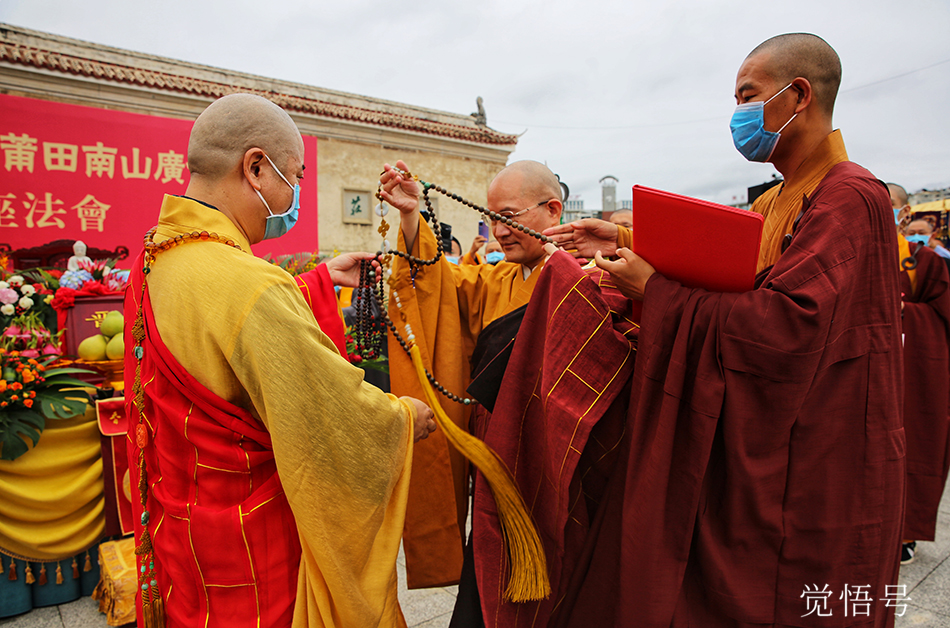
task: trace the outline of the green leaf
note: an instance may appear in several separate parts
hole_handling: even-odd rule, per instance
[[[2,439],[2,452],[0,452],[0,458],[10,461],[14,460],[29,450],[28,446],[26,442],[15,433],[5,433],[0,436]]]
[[[17,421],[29,424],[41,431],[45,428],[45,418],[41,412],[30,410],[15,410],[10,412],[11,417],[15,418]]]
[[[46,385],[49,386],[55,386],[60,387],[67,386],[77,388],[96,388],[93,385],[78,379],[73,378],[62,375],[57,375],[51,378],[47,378]]]
[[[43,375],[46,379],[60,375],[67,374],[96,374],[96,372],[91,370],[73,367],[63,367],[61,368],[51,369],[44,372]],[[83,384],[88,385],[85,381]]]
[[[68,398],[60,394],[52,394],[47,391],[42,392],[38,392],[34,401],[40,403],[42,412],[45,417],[51,419],[69,419],[84,413],[88,404],[88,399],[76,399]]]

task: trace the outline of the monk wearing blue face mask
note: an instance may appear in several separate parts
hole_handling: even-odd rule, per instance
[[[251,94],[233,94],[215,101],[195,121],[188,145],[189,182],[185,196],[165,196],[155,229],[146,235],[146,248],[133,267],[125,303],[128,387],[127,413],[136,424],[129,449],[140,573],[139,626],[290,627],[406,626],[397,599],[396,559],[403,530],[413,446],[434,428],[430,410],[418,400],[388,395],[363,380],[363,371],[347,363],[316,314],[322,296],[309,284],[299,286],[288,273],[251,253],[251,245],[284,234],[296,222],[305,146],[291,116],[271,102]],[[357,286],[362,254],[347,254],[324,264],[325,276],[334,283]],[[331,286],[327,297],[338,320]]]

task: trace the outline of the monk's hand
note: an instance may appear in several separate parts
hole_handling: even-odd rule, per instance
[[[624,296],[628,298],[642,301],[647,281],[656,271],[651,265],[630,250],[624,247],[616,251],[618,257],[617,261],[611,261],[604,258],[599,250],[595,254],[595,261],[598,267],[606,271],[611,275],[611,279]]]
[[[387,163],[383,167],[383,172],[380,177],[380,194],[383,200],[403,213],[411,213],[417,209],[422,186],[409,175],[408,166],[401,160],[397,160],[395,167]]]
[[[414,442],[421,440],[426,439],[430,433],[434,432],[436,428],[436,424],[434,420],[434,413],[426,404],[419,400],[411,397],[403,397],[402,399],[414,407],[415,411],[415,415],[413,425],[413,434]]]
[[[376,281],[380,281],[381,271],[379,263],[375,261],[375,255],[367,252],[356,252],[339,255],[325,262],[331,280],[335,286],[341,286],[355,288],[359,286],[360,278],[360,261],[374,259],[372,265],[376,275]]]
[[[553,239],[559,247],[569,252],[575,257],[592,257],[598,252],[605,256],[615,256],[617,249],[618,225],[598,219],[584,219],[546,229],[543,233]]]

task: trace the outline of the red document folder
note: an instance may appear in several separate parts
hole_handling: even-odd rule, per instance
[[[633,251],[646,260],[662,275],[691,288],[700,288],[717,292],[743,292],[753,289],[764,217],[753,212],[637,185],[633,189]]]

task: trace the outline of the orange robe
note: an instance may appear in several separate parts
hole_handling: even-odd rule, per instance
[[[446,389],[463,397],[470,378],[470,359],[480,331],[492,321],[526,304],[529,300],[540,270],[540,265],[525,280],[521,264],[502,262],[497,265],[453,265],[443,258],[437,264],[420,269],[413,280],[406,260],[397,257],[393,267],[395,291],[399,296],[402,307],[391,296],[389,311],[399,333],[405,338],[403,315],[411,327],[427,368]],[[450,447],[440,430],[415,445],[403,544],[406,557],[408,588],[443,586],[457,583],[461,571],[468,498],[468,463],[454,448]],[[395,394],[423,398],[422,389],[408,356],[390,335],[390,367],[391,389]],[[436,253],[436,240],[428,225],[421,221],[412,252],[415,256],[430,260]],[[469,428],[470,411],[467,407],[442,397],[442,405],[449,417],[458,425]],[[400,250],[407,250],[401,229],[398,242]]]
[[[791,179],[766,191],[753,204],[751,210],[765,216],[757,272],[775,264],[782,253],[782,246],[786,235],[792,233],[794,222],[798,216],[802,206],[802,196],[810,196],[833,166],[849,159],[839,130],[835,130],[826,137],[801,165]]]

